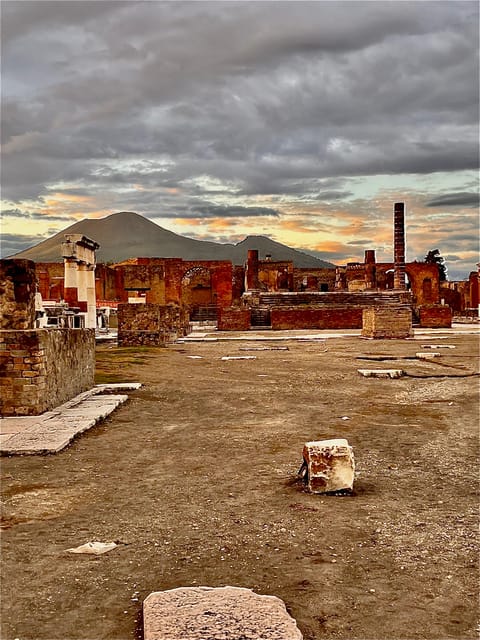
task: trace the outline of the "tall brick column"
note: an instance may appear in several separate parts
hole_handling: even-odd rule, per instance
[[[365,257],[364,261],[365,265],[365,285],[366,289],[372,289],[376,288],[376,265],[375,250],[365,250]]]
[[[259,267],[258,250],[248,250],[247,259],[245,278],[246,278],[245,288],[247,292],[248,291],[255,290],[259,288],[258,276]]]
[[[405,290],[406,286],[405,273],[405,240],[404,217],[404,203],[395,203],[394,206],[394,289]]]

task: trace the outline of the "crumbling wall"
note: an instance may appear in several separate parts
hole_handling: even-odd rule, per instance
[[[271,309],[270,316],[272,329],[277,330],[304,329],[350,329],[361,328],[362,324],[362,307],[351,307],[343,305],[323,305],[316,308],[300,307],[275,307]]]
[[[0,413],[4,416],[37,415],[54,408],[70,399],[76,395],[93,387],[95,367],[95,329],[37,329],[35,330],[6,330],[0,332],[0,397]]]
[[[36,282],[35,265],[33,261],[21,259],[5,259],[0,261],[0,330],[30,329],[34,327],[35,319],[35,298]]]
[[[386,307],[372,307],[363,309],[362,326],[362,336],[370,338],[407,338],[413,336],[412,323],[412,312],[410,307],[394,305]]]
[[[118,346],[165,346],[179,337],[187,335],[190,331],[190,327],[188,314],[184,308],[176,305],[161,305],[153,303],[135,304],[118,304]]]
[[[228,308],[220,308],[218,311],[217,326],[218,330],[227,331],[245,331],[250,329],[251,323],[251,310],[248,308],[230,307]]]
[[[452,324],[452,317],[453,315],[452,310],[449,306],[437,305],[424,305],[419,308],[420,327],[429,328],[450,328]]]

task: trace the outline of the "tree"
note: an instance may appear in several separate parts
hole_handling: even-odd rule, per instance
[[[436,264],[438,268],[439,274],[439,281],[442,282],[446,281],[448,276],[447,267],[444,259],[441,255],[439,249],[435,249],[429,251],[425,257],[425,263],[432,264]]]

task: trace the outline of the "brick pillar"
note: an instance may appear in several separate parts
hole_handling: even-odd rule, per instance
[[[376,265],[375,250],[365,250],[365,285],[366,289],[372,289],[376,288]]]
[[[406,286],[405,273],[405,240],[404,217],[404,203],[395,203],[394,206],[394,289],[405,290]]]
[[[258,250],[248,250],[247,258],[246,271],[246,291],[259,289],[258,273],[259,269]]]

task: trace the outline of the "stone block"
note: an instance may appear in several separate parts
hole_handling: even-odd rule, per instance
[[[417,359],[429,360],[440,356],[442,354],[435,352],[418,352],[415,354]]]
[[[306,442],[303,451],[303,457],[306,468],[306,482],[308,490],[313,493],[324,493],[345,490],[351,491],[353,487],[355,468],[353,451],[346,439],[340,439]]]
[[[362,336],[375,339],[401,339],[408,338],[413,336],[411,307],[403,305],[390,305],[381,307],[375,306],[363,309],[362,326]]]
[[[143,605],[144,619],[144,640],[302,640],[303,636],[298,628],[294,619],[290,617],[282,600],[274,596],[260,595],[249,589],[229,586],[216,588],[201,586],[203,587],[186,587],[151,593],[145,600]]]
[[[404,371],[400,369],[359,369],[358,373],[364,377],[389,378],[393,379],[402,377],[404,375]]]

